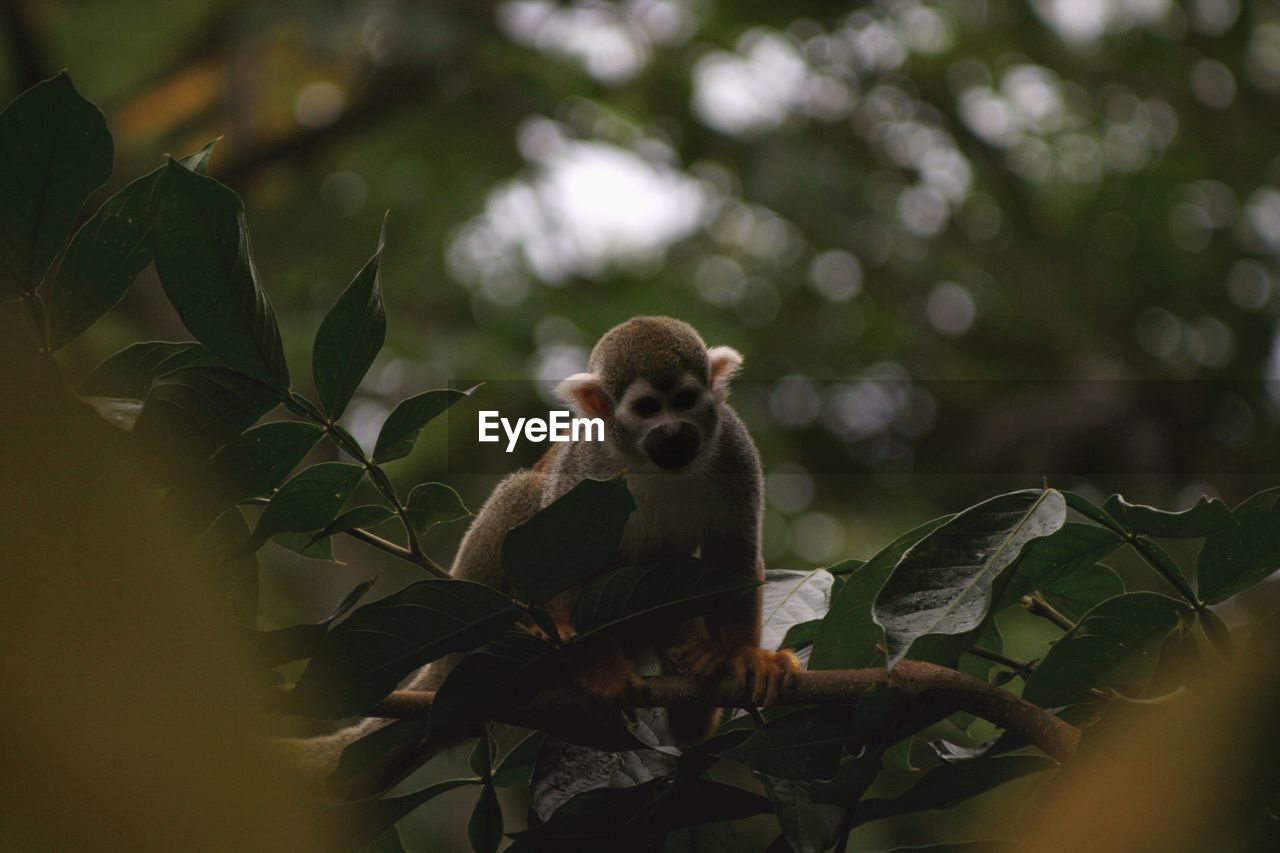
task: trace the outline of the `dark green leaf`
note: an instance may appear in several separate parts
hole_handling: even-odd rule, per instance
[[[326,781],[331,786],[340,791],[347,791],[354,787],[365,790],[376,787],[385,788],[389,782],[381,773],[389,764],[397,765],[410,772],[413,768],[400,763],[424,763],[438,751],[424,746],[429,721],[424,716],[391,721],[347,745],[342,751],[337,767]],[[376,784],[372,784],[371,775],[376,775]]]
[[[133,344],[112,355],[93,370],[85,381],[82,392],[90,396],[145,399],[153,382],[164,375],[186,368],[200,366],[217,366],[217,360],[203,345],[193,342],[144,342]]]
[[[310,657],[320,645],[330,625],[348,612],[358,602],[375,582],[371,580],[360,583],[349,592],[325,618],[315,623],[301,624],[279,629],[245,632],[246,640],[255,657],[263,664],[273,667],[292,661]]]
[[[1029,543],[1057,531],[1065,522],[1066,506],[1062,495],[1054,490],[1026,490],[993,498],[965,511],[928,535],[904,554],[874,601],[873,618],[884,630],[890,668],[907,655],[916,639],[934,636],[945,638],[933,641],[959,655],[989,615],[995,585]]]
[[[34,292],[68,235],[84,200],[111,175],[114,148],[102,113],[76,90],[65,71],[24,91],[0,113],[0,301]]]
[[[831,804],[851,808],[859,802],[882,769],[882,761],[879,753],[871,749],[864,749],[859,755],[846,757],[842,760],[835,776],[830,780],[810,783],[809,792],[811,799],[816,803]]]
[[[837,773],[845,747],[858,745],[868,734],[852,726],[853,710],[840,706],[828,706],[793,711],[770,721],[758,729],[742,744],[727,751],[726,757],[748,764],[755,771],[777,779],[808,780],[832,778]]]
[[[1036,540],[1029,545],[1014,569],[1000,597],[996,610],[1015,604],[1022,596],[1038,590],[1043,591],[1063,578],[1087,571],[1122,545],[1123,541],[1117,534],[1103,527],[1069,521],[1051,535]]]
[[[368,845],[361,849],[360,853],[408,853],[400,836],[398,828],[393,825],[376,838]]]
[[[1199,555],[1198,568],[1199,594],[1204,601],[1211,604],[1220,602],[1268,577],[1280,567],[1280,488],[1274,488],[1254,495],[1233,509],[1227,525],[1207,538]]]
[[[449,389],[428,391],[402,401],[396,406],[383,424],[375,445],[373,461],[380,464],[407,456],[412,450],[422,429],[432,420],[447,410],[470,393]]]
[[[490,718],[496,711],[521,704],[541,688],[558,666],[558,648],[522,630],[508,630],[465,657],[455,666],[439,689],[432,706],[431,735],[444,737],[474,720]]]
[[[909,789],[901,795],[888,799],[864,800],[857,810],[855,822],[860,823],[927,810],[951,808],[973,797],[1024,776],[1053,769],[1059,765],[1047,757],[1028,755],[997,756],[959,763],[942,765],[927,772]]]
[[[124,294],[135,278],[153,259],[153,198],[163,167],[135,180],[105,202],[76,233],[58,269],[49,297],[49,323],[52,346],[56,349],[71,341],[112,308]],[[188,169],[203,170],[212,147],[211,143],[203,150],[180,161]]]
[[[270,494],[306,456],[323,435],[323,429],[317,425],[296,421],[278,421],[261,425],[245,432],[223,447],[211,457],[204,472],[191,485],[175,487],[188,509],[197,513],[200,519],[211,517],[232,505],[250,498]]]
[[[1102,508],[1126,530],[1156,538],[1202,538],[1215,533],[1226,525],[1230,512],[1223,502],[1215,498],[1201,497],[1195,505],[1189,509],[1179,512],[1164,511],[1147,506],[1130,504],[1118,494],[1114,494],[1103,503]]]
[[[276,319],[269,301],[258,282],[241,203],[233,191],[212,179],[195,173],[172,160],[162,171],[155,193],[155,261],[166,294],[190,332],[223,362],[281,391],[289,387],[289,376]]]
[[[813,644],[822,620],[818,618],[794,624],[788,630],[780,647],[795,650]]]
[[[442,794],[460,787],[479,785],[479,780],[467,778],[443,781],[409,794],[385,798],[373,797],[332,806],[326,809],[326,817],[331,820],[334,849],[355,849],[367,844],[426,802]]]
[[[456,491],[446,485],[439,483],[423,483],[413,488],[408,497],[405,506],[411,522],[418,533],[423,533],[437,524],[451,522],[471,515],[462,502]]]
[[[1135,675],[1153,664],[1160,642],[1177,623],[1179,615],[1187,611],[1186,606],[1178,601],[1152,592],[1134,592],[1108,599],[1090,610],[1075,627],[1053,646],[1028,679],[1023,694],[1023,699],[1046,708],[1060,707],[1077,699],[1092,687],[1101,687],[1135,680]]]
[[[514,835],[518,839],[526,839],[544,844],[554,844],[556,849],[587,850],[611,849],[621,838],[652,837],[656,840],[669,831],[682,827],[744,818],[771,811],[769,801],[755,793],[733,786],[699,779],[673,786],[666,777],[628,788],[601,788],[579,794],[555,812],[546,823]]]
[[[875,597],[904,553],[927,535],[954,517],[946,516],[933,520],[900,536],[865,563],[844,575],[845,581],[833,598],[830,609],[819,626],[808,665],[809,669],[836,669],[876,666],[883,658],[875,645],[883,640],[883,629],[872,619],[872,605]]]
[[[313,374],[317,393],[324,409],[332,420],[340,417],[383,345],[386,332],[386,322],[380,287],[380,259],[385,243],[385,222],[374,255],[359,272],[323,320],[316,335],[313,351]]]
[[[301,471],[279,488],[260,517],[249,547],[257,548],[271,537],[281,533],[308,533],[322,528],[335,518],[357,487],[365,474],[363,466],[348,463],[326,462],[311,466]]]
[[[838,841],[844,825],[846,810],[838,806],[815,802],[811,795],[812,783],[783,779],[775,779],[764,774],[756,774],[765,788],[773,804],[773,808],[778,824],[794,853],[823,853]]]
[[[327,538],[316,540],[308,533],[291,532],[293,533],[281,533],[270,537],[270,541],[280,547],[306,558],[334,562],[336,559],[333,548],[332,540]]]
[[[216,587],[222,593],[226,610],[237,624],[252,626],[256,620],[259,592],[259,565],[255,554],[242,554],[240,550],[250,534],[248,524],[239,508],[233,507],[220,515],[200,539],[199,552],[212,567],[216,578]]]
[[[395,516],[395,512],[387,507],[379,505],[362,505],[351,509],[341,514],[322,529],[309,538],[309,543],[315,543],[319,541],[350,530],[375,526]]]
[[[604,481],[585,479],[529,519],[507,533],[501,549],[502,563],[517,598],[529,604],[539,604],[568,589],[579,586],[614,564],[625,524],[636,507],[623,477]]]
[[[221,367],[190,367],[168,374],[153,383],[133,431],[134,435],[161,453],[173,453],[177,457],[208,454],[245,430],[280,402],[274,391],[233,370]]]
[[[738,853],[742,848],[731,823],[724,821],[710,824],[703,824],[675,829],[666,834],[661,853]]]
[[[482,584],[450,579],[430,579],[415,583],[392,595],[361,608],[328,633],[298,681],[292,699],[299,711],[321,717],[346,717],[367,709],[392,691],[405,676],[445,654],[471,649],[497,635],[514,622],[520,613],[506,596]],[[439,710],[438,705],[432,712],[433,725]]]
[[[526,737],[506,754],[499,763],[494,774],[494,784],[502,787],[522,784],[526,782],[533,767],[539,750],[547,736],[544,733],[536,731]]]
[[[503,839],[503,815],[497,798],[496,791],[492,783],[483,785],[468,823],[468,835],[473,853],[496,853]]]
[[[761,583],[754,577],[735,574],[693,557],[667,560],[650,565],[625,567],[608,573],[592,581],[581,589],[573,605],[572,622],[581,638],[622,624],[660,615],[665,620],[689,618],[705,611],[711,602],[746,594],[758,587]]]
[[[866,565],[866,561],[855,559],[847,559],[826,569],[829,573],[838,577],[851,574],[859,570]]]
[[[1047,601],[1064,615],[1073,620],[1077,620],[1093,607],[1110,598],[1123,594],[1125,590],[1123,582],[1115,572],[1105,565],[1097,564],[1053,580],[1040,590]]]

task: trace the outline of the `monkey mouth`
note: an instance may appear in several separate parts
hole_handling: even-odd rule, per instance
[[[661,469],[669,471],[674,471],[687,467],[697,458],[697,450],[677,449],[673,449],[649,454],[650,460]]]

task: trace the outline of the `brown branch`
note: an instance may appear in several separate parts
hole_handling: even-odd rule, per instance
[[[874,687],[893,687],[936,710],[967,711],[1000,727],[1017,732],[1052,757],[1065,763],[1075,754],[1082,734],[1079,728],[1006,691],[955,670],[933,664],[909,660],[901,662],[891,674],[880,668],[799,672],[795,686],[782,691],[777,704],[785,706],[852,703]],[[688,706],[753,707],[749,690],[727,681],[708,686],[685,679],[664,676],[647,678],[633,698],[635,707],[683,707]],[[550,731],[583,732],[592,726],[583,711],[587,704],[580,689],[555,686],[543,691],[525,706],[510,709],[497,716],[500,721]],[[421,717],[428,713],[435,695],[432,691],[396,691],[368,711],[367,716],[394,718]]]

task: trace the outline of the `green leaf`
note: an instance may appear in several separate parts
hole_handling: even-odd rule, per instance
[[[268,539],[280,533],[306,533],[320,529],[333,520],[354,492],[364,475],[363,466],[348,463],[326,462],[311,466],[300,472],[279,488],[260,517],[248,547],[255,550]]]
[[[1200,597],[1209,604],[1220,602],[1268,577],[1280,567],[1280,487],[1254,494],[1232,510],[1229,521],[1223,528],[1207,538],[1200,553],[1198,563],[1198,584]]]
[[[323,435],[323,429],[317,425],[296,421],[277,421],[258,426],[243,433],[216,452],[207,463],[205,472],[186,487],[179,485],[174,491],[191,511],[197,513],[197,520],[215,515],[230,506],[250,498],[268,494],[280,484],[306,456]]]
[[[481,781],[471,778],[460,778],[439,782],[412,793],[394,797],[374,797],[344,803],[326,808],[325,813],[332,826],[331,838],[334,843],[334,850],[354,850],[366,845],[422,805],[440,795],[460,787],[479,785]]]
[[[1106,565],[1096,564],[1054,580],[1039,590],[1049,603],[1070,619],[1077,620],[1092,608],[1106,600],[1125,593],[1125,587],[1120,577]]]
[[[298,681],[290,702],[301,712],[316,716],[334,718],[358,714],[389,694],[405,676],[447,653],[466,651],[495,636],[517,620],[520,613],[506,596],[482,584],[450,579],[430,579],[415,583],[392,595],[356,610],[349,618],[329,632]],[[432,709],[433,726],[439,709]]]
[[[700,779],[674,785],[668,776],[628,788],[603,788],[586,791],[559,808],[544,824],[512,835],[516,838],[539,842],[539,849],[601,850],[619,849],[619,839],[652,838],[655,842],[671,830],[694,825],[741,819],[772,811],[769,801],[757,794],[738,787]]]
[[[771,799],[778,824],[789,844],[788,850],[798,853],[823,853],[831,848],[839,839],[844,826],[845,809],[833,805],[814,802],[811,797],[811,783],[782,779],[775,779],[764,774],[756,774]]]
[[[651,565],[625,567],[605,574],[581,588],[573,605],[572,622],[581,638],[639,620],[660,616],[665,620],[689,618],[705,612],[710,602],[744,595],[759,587],[761,582],[753,577],[727,572],[722,568],[693,557],[668,559]]]
[[[167,374],[153,383],[133,431],[138,439],[150,443],[153,449],[182,456],[210,453],[245,430],[280,402],[274,391],[233,370],[221,367],[202,367],[196,366]]]
[[[500,787],[522,785],[526,783],[536,760],[538,752],[547,736],[543,733],[536,731],[526,737],[506,754],[497,765],[494,774],[494,784]]]
[[[1001,595],[996,611],[1017,603],[1022,596],[1038,590],[1042,591],[1068,577],[1086,572],[1102,559],[1108,556],[1123,544],[1121,537],[1104,527],[1069,521],[1053,534],[1036,540],[1030,544],[1012,572]]]
[[[355,277],[323,320],[316,335],[313,350],[313,375],[318,396],[325,411],[332,420],[340,417],[383,345],[386,333],[386,321],[380,286],[380,259],[385,243],[385,221],[375,253]]]
[[[503,817],[494,786],[491,782],[483,785],[468,823],[468,836],[474,853],[496,853],[503,839]]]
[[[605,481],[585,479],[529,519],[508,532],[502,544],[501,560],[517,598],[529,604],[539,604],[568,589],[579,586],[614,564],[625,524],[636,507],[623,477],[616,477]]]
[[[425,483],[415,486],[409,495],[405,505],[410,521],[419,533],[423,533],[435,525],[458,520],[471,515],[456,492],[448,486],[440,483]]]
[[[191,334],[226,364],[281,391],[289,388],[289,376],[276,319],[268,299],[258,282],[241,202],[233,191],[212,179],[192,172],[173,160],[163,169],[155,192],[154,211],[155,264],[166,294]]]
[[[321,644],[330,625],[351,610],[372,586],[374,581],[370,580],[361,583],[348,592],[327,616],[318,622],[291,626],[279,629],[257,631],[251,630],[245,632],[246,640],[258,661],[272,668],[291,661],[309,658]]]
[[[878,665],[883,657],[875,646],[883,640],[883,631],[872,617],[872,605],[875,597],[904,553],[923,538],[954,517],[945,516],[933,520],[900,536],[865,563],[842,575],[847,579],[834,596],[829,610],[818,628],[808,665],[809,669],[835,669],[868,667]]]
[[[1024,699],[1045,708],[1061,707],[1081,697],[1089,688],[1127,682],[1141,677],[1140,672],[1153,664],[1161,641],[1176,626],[1179,616],[1187,611],[1187,607],[1179,601],[1152,592],[1134,592],[1108,599],[1085,614],[1075,627],[1053,646],[1029,677],[1022,694]]]
[[[884,628],[889,669],[908,654],[913,643],[922,637],[937,636],[935,654],[944,648],[957,656],[965,649],[972,634],[979,630],[990,612],[994,587],[1028,543],[1056,532],[1065,522],[1066,505],[1062,495],[1054,490],[1026,490],[995,497],[965,511],[938,528],[905,553],[874,600],[873,619]]]
[[[727,751],[726,757],[748,764],[755,771],[774,778],[798,780],[829,779],[837,773],[845,747],[857,744],[864,735],[851,727],[852,710],[837,705],[793,711],[773,719],[755,731],[742,744]]]
[[[82,393],[89,396],[145,399],[155,379],[186,368],[200,366],[217,366],[217,360],[202,344],[191,342],[170,343],[157,341],[132,344],[109,357],[93,370],[83,384]]]
[[[856,708],[829,706],[797,710],[773,719],[754,731],[742,744],[725,752],[726,757],[749,764],[754,771],[776,778],[804,781],[833,778],[839,769],[845,750],[855,754],[866,744],[881,740],[903,720],[902,709],[905,698],[899,690],[886,688],[870,691],[864,695]]]
[[[65,241],[85,199],[111,176],[114,147],[102,113],[77,91],[65,71],[24,91],[0,113],[0,301],[33,293]]]
[[[473,720],[490,718],[496,711],[522,703],[544,686],[549,676],[559,666],[559,651],[557,647],[522,630],[508,630],[465,657],[452,669],[436,694],[430,717],[432,736],[446,737],[464,727]]]
[[[252,626],[256,620],[259,597],[259,565],[255,554],[244,554],[239,551],[250,534],[248,524],[239,508],[232,507],[217,518],[199,540],[198,552],[215,571],[216,586],[223,600],[223,604],[233,621],[239,624]]]
[[[794,624],[789,628],[779,648],[796,650],[813,644],[822,621],[820,618]]]
[[[1222,500],[1202,496],[1192,508],[1179,512],[1170,512],[1143,505],[1129,504],[1119,494],[1114,494],[1103,503],[1103,509],[1124,528],[1130,531],[1156,538],[1203,538],[1216,532],[1225,527],[1231,512]]]
[[[358,528],[368,528],[383,522],[395,516],[395,512],[390,508],[379,505],[362,505],[351,509],[341,514],[309,539],[309,543],[315,543],[323,539]]]
[[[271,542],[284,549],[306,558],[334,562],[336,560],[331,539],[314,540],[308,533],[291,532],[278,534],[269,538]]]
[[[428,391],[402,401],[395,407],[384,423],[375,444],[373,461],[380,464],[407,456],[412,450],[422,429],[431,421],[470,393],[452,389]]]
[[[927,772],[908,790],[894,798],[863,800],[856,813],[856,824],[932,809],[949,809],[973,797],[1024,776],[1056,768],[1058,764],[1047,757],[1030,755],[1004,755],[939,766]]]
[[[75,234],[59,267],[49,295],[49,322],[52,346],[56,349],[71,341],[117,304],[136,277],[153,260],[154,244],[152,237],[154,193],[164,166],[135,180],[105,202]],[[180,161],[185,168],[201,171],[206,164],[213,142],[204,149]]]

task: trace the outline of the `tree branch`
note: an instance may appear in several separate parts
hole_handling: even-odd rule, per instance
[[[852,703],[874,687],[893,687],[935,710],[967,711],[998,726],[1019,733],[1050,756],[1065,763],[1077,752],[1081,729],[1010,693],[960,672],[934,664],[909,660],[901,662],[891,674],[882,669],[827,670],[798,673],[795,687],[782,689],[777,704],[784,706]],[[707,685],[680,678],[664,676],[647,678],[633,697],[635,707],[683,707],[687,706],[754,707],[749,690],[728,681]],[[523,707],[513,708],[497,716],[500,721],[548,731],[581,731],[592,728],[583,709],[588,706],[580,689],[554,686],[543,691]],[[396,691],[368,711],[367,716],[394,718],[422,717],[428,713],[435,695],[432,691]]]

